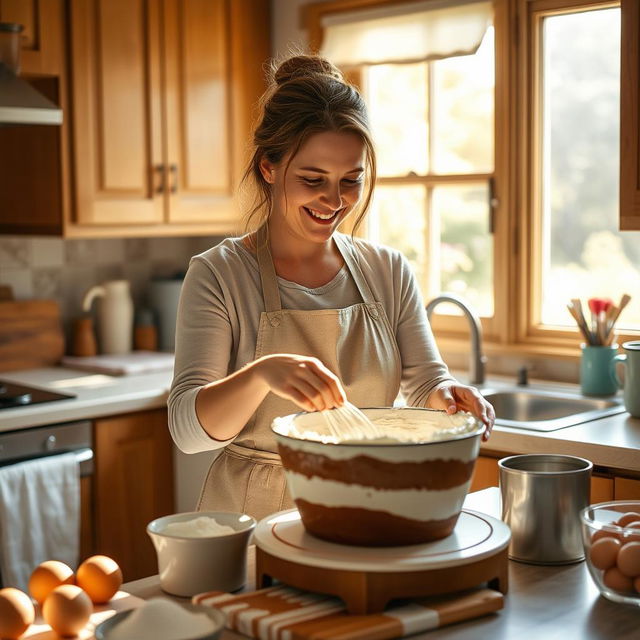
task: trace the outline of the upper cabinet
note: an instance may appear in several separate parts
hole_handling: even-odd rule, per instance
[[[620,152],[620,230],[640,230],[640,102],[639,98],[640,84],[640,2],[636,0],[621,0],[621,73]]]
[[[255,105],[264,88],[264,63],[269,55],[269,0],[69,0],[68,5],[69,108],[65,113],[69,135],[68,163],[63,157],[57,168],[63,185],[58,187],[62,199],[49,218],[53,232],[67,236],[186,235],[230,233],[240,229],[240,216],[235,195],[245,162]],[[33,202],[8,212],[12,219],[0,218],[0,231],[38,233],[35,222],[43,217],[33,212]],[[31,177],[35,185],[43,176],[34,170]],[[14,132],[14,138],[25,138],[26,132]],[[69,189],[68,205],[64,201],[64,187]],[[11,150],[20,155],[19,143]]]

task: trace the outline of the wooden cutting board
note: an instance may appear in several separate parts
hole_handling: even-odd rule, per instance
[[[497,612],[503,607],[504,601],[501,593],[485,588],[447,595],[403,602],[390,607],[382,613],[359,615],[348,614],[345,605],[340,599],[296,589],[283,584],[252,592],[239,594],[213,592],[197,595],[192,598],[192,603],[219,608],[227,615],[227,628],[258,640],[389,640]]]
[[[64,339],[58,302],[51,300],[6,301],[0,302],[0,371],[7,371],[43,367],[55,365],[59,362],[64,352]]]

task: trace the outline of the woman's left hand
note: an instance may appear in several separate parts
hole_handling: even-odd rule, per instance
[[[495,421],[495,412],[493,406],[473,387],[454,383],[442,386],[431,393],[427,401],[427,406],[430,408],[444,410],[449,414],[453,414],[459,411],[466,411],[476,416],[486,425],[486,429],[483,435],[483,441],[488,440]]]

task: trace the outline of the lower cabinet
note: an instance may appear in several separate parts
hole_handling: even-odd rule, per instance
[[[155,551],[146,532],[146,526],[151,520],[174,512],[172,445],[167,423],[167,413],[165,408],[121,415],[94,420],[94,442],[95,456],[94,497],[95,553],[108,555],[116,560],[122,569],[125,582],[148,576],[157,573],[157,563]]]
[[[498,459],[483,456],[479,456],[476,461],[475,467],[471,482],[470,492],[478,491],[486,488],[499,486],[499,476]]]

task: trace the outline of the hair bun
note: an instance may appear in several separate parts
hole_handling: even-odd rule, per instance
[[[343,76],[339,69],[327,60],[319,56],[299,55],[290,58],[286,60],[275,70],[274,79],[277,85],[281,85],[295,78],[299,78],[313,74],[327,75],[339,81],[343,81]]]

